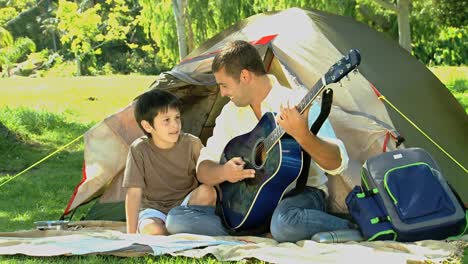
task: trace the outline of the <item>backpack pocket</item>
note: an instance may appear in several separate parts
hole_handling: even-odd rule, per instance
[[[387,193],[391,199],[400,218],[404,223],[409,224],[438,218],[451,215],[455,213],[455,208],[440,182],[436,171],[432,170],[428,164],[422,162],[419,162],[394,168],[387,171],[384,176],[384,185]]]
[[[397,235],[392,228],[392,226],[386,212],[380,207],[377,201],[377,190],[374,192],[363,192],[360,186],[355,186],[351,192],[346,196],[346,202],[349,212],[354,220],[359,226],[362,234],[368,241],[379,240],[397,240]]]

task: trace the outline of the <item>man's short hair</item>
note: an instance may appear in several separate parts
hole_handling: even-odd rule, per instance
[[[215,57],[212,64],[212,72],[215,73],[224,68],[228,76],[229,76],[235,79],[239,77],[242,70],[245,69],[258,75],[265,75],[266,73],[265,67],[261,58],[256,48],[248,42],[240,40],[238,40],[231,42],[227,43],[226,45]]]
[[[153,89],[142,94],[138,97],[135,105],[134,114],[136,120],[139,126],[146,135],[151,138],[151,134],[147,133],[141,125],[141,121],[146,120],[151,126],[155,125],[153,123],[155,117],[160,113],[164,113],[168,111],[168,109],[175,109],[180,111],[181,103],[179,99],[173,94],[169,92],[157,89]]]

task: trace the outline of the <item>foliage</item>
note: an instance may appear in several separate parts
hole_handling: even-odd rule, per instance
[[[4,76],[10,76],[10,71],[13,65],[13,64],[17,62],[23,58],[30,52],[34,52],[36,49],[35,43],[30,39],[25,37],[21,37],[16,39],[12,44],[10,40],[4,43],[6,44],[10,44],[2,47],[0,44],[0,69]]]
[[[356,19],[364,23],[377,30],[386,34],[392,38],[396,40],[398,39],[398,32],[397,17],[394,12],[384,8],[373,0],[356,0]]]
[[[158,59],[162,65],[170,66],[176,64],[178,51],[175,21],[173,17],[171,2],[170,0],[155,1],[149,0],[141,0],[140,2],[142,6],[141,15],[139,18],[147,36],[153,40],[157,45]]]
[[[464,65],[468,64],[468,25],[459,28],[441,25],[434,23],[434,19],[433,15],[435,11],[430,1],[415,1],[413,7],[413,17],[411,25],[412,31],[418,33],[413,35],[413,55],[421,61],[429,65]]]
[[[0,8],[0,25],[5,25],[6,23],[7,22],[14,18],[18,15],[18,13],[15,8],[11,7],[3,7],[5,8]]]
[[[271,0],[254,0],[254,8],[256,13],[268,11],[277,11],[293,7],[308,8],[327,11],[333,13],[341,15],[354,17],[355,12],[354,8],[356,4],[356,0],[291,0],[283,0],[279,1]]]
[[[25,1],[7,1],[8,7],[13,7],[15,10],[15,16],[5,22],[4,27],[9,30],[12,35],[16,38],[21,37],[27,37],[33,40],[39,50],[47,48],[50,41],[49,39],[40,34],[41,32],[40,26],[43,20],[54,15],[53,10],[56,1],[48,0],[33,1],[27,0]]]
[[[41,77],[69,77],[74,75],[76,71],[76,66],[74,62],[72,61],[65,60],[62,58],[64,57],[59,55],[53,59],[53,63],[49,64],[51,65],[45,69],[40,71],[40,73],[39,73]]]
[[[0,48],[4,48],[13,44],[13,37],[10,32],[2,27],[0,27]]]
[[[171,69],[179,60],[177,29],[171,0],[154,1],[150,0],[101,0],[97,1],[85,0],[74,1],[68,0],[49,1],[19,0],[0,0],[0,25],[8,23],[7,29],[17,38],[27,36],[35,42],[38,50],[48,49],[59,54],[66,61],[74,60],[77,64],[77,74],[92,75],[119,73],[127,74],[132,73],[157,74],[161,71]],[[211,0],[186,0],[186,6],[184,10],[186,37],[189,50],[193,50],[205,41],[232,25],[245,18],[259,13],[281,10],[292,7],[310,8],[351,17],[372,27],[397,41],[398,37],[397,17],[394,12],[388,10],[377,4],[376,0],[243,0],[233,1]],[[468,55],[467,25],[466,20],[467,2],[455,0],[411,0],[412,54],[422,62],[429,65],[467,65]]]
[[[327,1],[319,0],[274,0],[250,0],[228,1],[190,0],[185,11],[187,19],[186,26],[189,37],[189,46],[191,50],[223,30],[243,19],[258,13],[269,11],[276,11],[292,7],[299,7],[320,9],[325,10],[343,15],[353,16],[355,1],[351,0],[342,1],[340,0],[331,0]],[[158,58],[162,64],[169,68],[176,64],[179,60],[178,56],[177,33],[175,21],[172,10],[172,4],[170,0],[159,1],[145,0],[141,1],[142,9],[140,19],[147,33],[157,44],[159,48]]]
[[[462,27],[467,25],[468,19],[467,15],[468,13],[468,1],[452,0],[433,0],[433,7],[434,13],[438,21],[439,22],[446,26],[457,27]]]
[[[34,0],[0,0],[0,8],[8,7],[8,6],[12,7],[18,11],[20,12],[36,4],[36,1]]]
[[[73,54],[77,64],[77,75],[81,75],[82,71],[86,74],[92,73],[96,74],[96,56],[102,54],[101,46],[107,43],[115,41],[117,42],[121,41],[128,45],[131,49],[135,47],[126,42],[126,36],[129,32],[131,28],[135,26],[137,22],[128,15],[129,9],[124,0],[110,1],[106,1],[101,4],[97,4],[91,7],[81,9],[77,3],[64,0],[59,0],[59,5],[57,13],[58,23],[58,28],[61,33],[61,39],[62,44],[69,48]],[[112,12],[101,12],[104,10],[109,10]]]
[[[0,27],[4,27],[7,22],[13,19],[18,16],[21,12],[35,5],[36,0],[0,0]]]

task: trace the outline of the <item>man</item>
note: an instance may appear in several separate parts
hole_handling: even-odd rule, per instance
[[[227,96],[232,100],[225,105],[217,119],[212,138],[208,139],[207,146],[202,149],[197,164],[197,177],[200,182],[209,186],[215,186],[225,181],[234,182],[255,177],[255,171],[251,169],[244,169],[244,163],[240,157],[236,157],[221,166],[218,162],[225,146],[232,138],[251,131],[265,112],[278,112],[277,123],[309,153],[312,159],[307,185],[304,191],[294,196],[283,199],[278,205],[273,214],[270,227],[270,232],[274,239],[280,242],[307,239],[318,232],[350,228],[351,224],[347,221],[326,213],[326,172],[332,175],[339,174],[347,167],[348,157],[342,142],[336,138],[327,120],[317,137],[309,131],[308,114],[301,115],[294,106],[304,97],[280,85],[274,76],[267,75],[262,61],[255,47],[244,41],[235,41],[228,44],[214,59],[212,68],[222,96]],[[214,207],[204,206],[181,206],[173,209],[169,212],[166,225],[170,234],[184,232],[208,235],[228,235],[219,217],[214,214]],[[287,190],[294,189],[295,182]]]

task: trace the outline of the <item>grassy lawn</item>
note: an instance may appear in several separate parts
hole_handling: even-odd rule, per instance
[[[97,122],[130,103],[137,95],[146,90],[156,77],[152,76],[113,76],[107,77],[55,78],[34,79],[28,78],[0,79],[0,124],[5,125],[0,127],[0,232],[34,228],[34,221],[55,220],[62,214],[75,186],[81,179],[81,168],[83,160],[83,144],[81,140],[20,176],[9,181],[18,173],[72,140],[81,135]],[[161,257],[123,258],[108,256],[84,256],[41,258],[34,258],[21,256],[7,257],[0,256],[1,263],[100,263],[104,262],[133,263],[213,263],[217,262],[214,258],[208,257],[198,260],[185,258]],[[440,67],[431,69],[452,92],[468,113],[468,67]],[[79,211],[74,219],[80,219]]]
[[[468,66],[452,67],[445,66],[443,67],[436,67],[430,68],[433,73],[442,81],[457,99],[461,104],[468,114]]]

